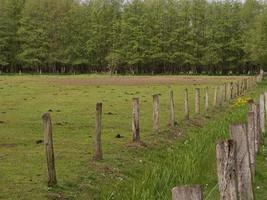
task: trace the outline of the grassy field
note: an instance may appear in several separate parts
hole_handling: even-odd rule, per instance
[[[228,81],[241,79],[242,77],[169,76],[147,77],[115,77],[86,75],[72,76],[28,76],[0,76],[0,199],[130,199],[143,199],[147,200],[160,199],[170,199],[170,189],[178,184],[186,184],[199,183],[205,186],[205,193],[206,199],[218,199],[215,154],[215,141],[228,137],[228,127],[230,123],[245,120],[247,109],[246,105],[232,106],[224,103],[223,113],[216,110],[204,114],[204,88],[209,86],[210,100],[211,105],[214,87]],[[46,165],[43,145],[35,142],[43,138],[41,117],[43,113],[50,111],[53,123],[54,141],[58,186],[54,188],[47,188]],[[95,120],[95,102],[103,102],[103,145],[104,159],[99,162],[92,162],[92,155]],[[133,97],[140,97],[140,117],[141,138],[147,147],[138,146],[131,143],[131,102]],[[257,159],[259,164],[255,186],[255,192],[259,200],[267,198],[267,188],[266,151],[264,146],[262,152]],[[160,94],[160,133],[152,133],[152,94]],[[176,117],[178,124],[177,128],[171,130],[168,126],[169,106],[169,90],[174,91]],[[187,121],[183,120],[183,100],[185,88],[188,88],[191,113],[191,119]],[[201,88],[201,109],[202,115],[193,115],[194,89],[197,87]],[[267,83],[263,81],[257,89],[246,94],[246,98],[257,96],[266,87]],[[117,134],[121,134],[122,138],[116,138]]]

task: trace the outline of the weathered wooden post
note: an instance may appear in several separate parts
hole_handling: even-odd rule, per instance
[[[250,158],[248,144],[248,140],[246,126],[245,124],[234,124],[236,125],[231,125],[230,128],[231,137],[235,142],[236,140],[237,150],[237,167],[238,187],[238,191],[239,197],[240,199],[253,200],[254,198],[252,183],[252,178],[250,164]]]
[[[189,108],[188,95],[188,91],[189,90],[185,89],[184,98],[184,107],[185,115],[185,119],[189,120]]]
[[[216,109],[217,103],[217,95],[218,87],[215,87],[214,89],[214,93],[213,104],[213,108]]]
[[[231,82],[229,82],[228,85],[228,93],[227,91],[228,97],[228,101],[232,100],[231,99]]]
[[[233,82],[230,82],[230,99],[234,98],[233,97]]]
[[[265,114],[267,119],[267,92],[264,92],[264,97],[265,101],[264,105],[265,103]]]
[[[140,136],[139,119],[139,99],[137,98],[133,98],[132,103],[132,109],[133,107],[132,116],[132,141],[135,142],[139,142],[140,140]]]
[[[220,110],[222,110],[223,100],[223,87],[222,86],[218,87],[220,88],[219,103]]]
[[[240,94],[239,85],[239,81],[237,81],[236,84],[236,96],[239,96]]]
[[[244,89],[247,90],[248,88],[248,80],[249,79],[245,78],[244,83]]]
[[[200,113],[200,88],[196,88],[195,91],[195,113],[198,114]]]
[[[53,186],[57,184],[56,174],[55,165],[55,161],[53,144],[52,125],[51,118],[49,113],[45,113],[42,117],[43,122],[44,136],[44,143],[46,156],[48,172],[48,187]]]
[[[172,190],[172,200],[203,200],[203,196],[202,187],[200,185],[188,186],[187,185],[185,186],[174,187]]]
[[[258,153],[260,145],[260,132],[259,117],[259,112],[258,114],[259,108],[259,104],[252,104],[252,112],[254,112],[254,118],[255,134],[255,150],[256,154]]]
[[[224,83],[224,101],[227,101],[227,83]]]
[[[153,130],[157,132],[159,132],[159,95],[153,95]]]
[[[251,112],[248,112],[247,121],[248,121],[247,130],[248,143],[250,156],[250,162],[252,177],[256,176],[255,175],[255,154],[256,156],[255,147],[255,123],[254,119],[255,117],[255,113],[253,111],[249,111]]]
[[[262,93],[260,96],[260,120],[261,130],[261,134],[265,133],[265,114],[264,110],[265,110],[264,100],[264,96]]]
[[[221,141],[217,143],[216,148],[217,167],[218,181],[219,188],[220,194],[220,200],[238,200],[238,192],[237,173],[236,152],[236,142],[232,140],[227,140],[225,141]]]
[[[175,125],[175,117],[174,106],[173,91],[170,91],[170,117],[169,122],[171,127],[173,128]]]
[[[206,87],[205,92],[205,111],[208,112],[209,108],[209,100],[208,87]]]
[[[95,160],[99,160],[103,159],[102,149],[101,138],[102,121],[102,103],[97,103],[96,106],[96,130],[95,147],[95,152],[93,158]]]

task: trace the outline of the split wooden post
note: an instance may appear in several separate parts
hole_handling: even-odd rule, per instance
[[[236,96],[239,96],[240,94],[239,81],[237,81],[236,84]]]
[[[230,82],[230,99],[234,98],[233,97],[233,82]]]
[[[188,91],[189,90],[185,89],[184,96],[184,105],[185,119],[189,120],[189,106],[188,95]]]
[[[231,99],[231,84],[229,81],[228,86],[227,93],[227,97],[228,99],[226,100],[230,101]]]
[[[227,140],[225,141],[221,141],[217,143],[216,147],[217,169],[218,180],[220,195],[220,200],[238,200],[238,192],[237,173],[236,152],[236,142],[232,140]]]
[[[157,132],[159,132],[159,95],[153,95],[153,130]]]
[[[195,113],[198,114],[200,113],[200,88],[196,88],[195,91]]]
[[[209,99],[208,86],[205,90],[205,111],[208,112],[209,110]]]
[[[255,175],[255,157],[256,153],[255,148],[255,123],[254,119],[255,117],[255,113],[253,111],[249,111],[251,112],[248,112],[247,119],[248,122],[247,127],[247,132],[248,142],[250,157],[250,162],[252,177],[256,176]]]
[[[213,108],[216,109],[217,103],[217,99],[218,87],[215,87],[214,89],[214,93],[213,104]]]
[[[254,198],[252,183],[252,178],[250,164],[250,158],[248,144],[248,140],[246,126],[245,124],[236,124],[230,126],[230,131],[231,137],[235,142],[236,140],[237,150],[236,158],[237,162],[237,167],[238,187],[238,195],[240,199],[251,200],[255,199]]]
[[[133,98],[132,103],[132,109],[133,107],[132,116],[132,141],[135,142],[139,142],[140,140],[140,136],[139,119],[139,109],[140,111],[139,104],[139,99],[137,98]]]
[[[49,113],[45,113],[42,117],[43,122],[44,136],[44,143],[46,156],[48,172],[48,187],[53,186],[57,184],[56,174],[55,165],[55,161],[53,144],[52,125],[51,118]]]
[[[260,97],[260,118],[261,132],[262,136],[263,134],[264,132],[265,134],[265,111],[264,113],[265,107],[264,98],[264,94],[261,94]]]
[[[172,190],[172,200],[203,200],[203,196],[202,187],[200,185],[188,186],[187,185],[185,186],[174,187]]]
[[[101,140],[102,118],[102,103],[97,103],[96,106],[96,130],[95,147],[95,152],[93,158],[95,160],[99,160],[103,159],[102,148]]]
[[[175,125],[175,117],[174,104],[173,91],[170,91],[170,117],[169,122],[171,127],[173,128]]]

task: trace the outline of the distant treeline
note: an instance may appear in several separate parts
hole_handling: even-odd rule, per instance
[[[234,0],[215,1],[201,0],[85,0],[0,0],[0,71],[5,72],[50,72],[71,73],[75,72],[86,73],[90,72],[133,73],[196,73],[225,74],[253,73],[267,66],[267,1],[248,0],[244,3]]]

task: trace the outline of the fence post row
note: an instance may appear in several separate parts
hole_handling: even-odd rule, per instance
[[[43,122],[44,134],[44,143],[46,156],[48,172],[48,186],[53,186],[57,184],[56,174],[55,165],[55,161],[53,144],[52,125],[51,118],[49,113],[45,113],[42,117]]]
[[[253,190],[252,185],[252,178],[250,164],[250,158],[248,146],[248,142],[246,126],[245,124],[236,124],[230,126],[230,131],[231,137],[236,143],[236,150],[237,148],[236,157],[237,170],[238,186],[238,195],[240,199],[251,200],[255,199],[254,198]]]
[[[139,142],[140,140],[140,136],[139,119],[139,110],[140,112],[139,103],[139,99],[137,98],[133,98],[132,101],[132,105],[133,109],[132,114],[132,141],[135,142]]]
[[[154,131],[159,132],[159,95],[155,94],[157,95],[153,95],[153,129]]]
[[[96,128],[95,145],[95,153],[93,157],[94,160],[99,160],[103,159],[102,147],[101,140],[101,136],[102,120],[102,103],[97,103],[96,106]]]
[[[203,196],[202,187],[199,185],[195,185],[193,186],[184,186],[174,187],[172,190],[172,200],[203,200]]]

